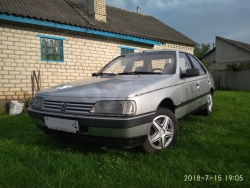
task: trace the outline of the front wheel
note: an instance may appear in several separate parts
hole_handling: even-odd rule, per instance
[[[169,148],[175,143],[177,137],[178,129],[178,124],[175,116],[172,111],[166,108],[161,108],[157,110],[156,115],[152,123],[152,125],[148,134],[147,139],[143,145],[143,149],[147,152],[153,152],[158,151]]]

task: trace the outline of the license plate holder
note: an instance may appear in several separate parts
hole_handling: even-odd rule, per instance
[[[75,133],[78,131],[79,131],[79,125],[77,120],[64,119],[60,118],[49,117],[45,116],[44,118],[45,124],[49,129],[57,130],[66,132]]]

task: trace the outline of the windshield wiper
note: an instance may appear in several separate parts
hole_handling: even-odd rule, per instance
[[[110,75],[117,75],[113,73],[93,73],[92,76],[97,76]]]
[[[120,75],[124,75],[137,74],[163,74],[159,72],[148,72],[138,71],[134,71],[132,72],[118,73]]]
[[[154,72],[140,71],[135,71],[131,73],[136,74],[163,74],[159,72]]]

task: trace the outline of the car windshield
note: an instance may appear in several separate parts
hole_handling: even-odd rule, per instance
[[[119,57],[115,59],[105,66],[103,68],[98,74],[103,75],[130,74],[175,74],[176,70],[176,52],[172,51],[160,51],[156,52],[151,52],[139,53],[129,54],[122,56]]]

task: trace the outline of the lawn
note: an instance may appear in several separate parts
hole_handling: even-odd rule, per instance
[[[4,113],[0,114],[0,188],[14,187],[20,187],[24,188],[35,187],[103,187],[182,187],[250,187],[250,92],[216,91],[214,98],[214,111],[209,117],[198,116],[192,115],[179,122],[179,133],[176,145],[172,148],[165,151],[152,154],[145,154],[138,148],[127,150],[119,150],[89,143],[78,143],[80,141],[70,140],[54,136],[48,136],[44,134],[33,125],[30,118],[26,115],[9,116]],[[226,175],[234,175],[238,181],[226,179]],[[214,179],[208,179],[208,174]],[[185,181],[188,175],[190,181]]]

